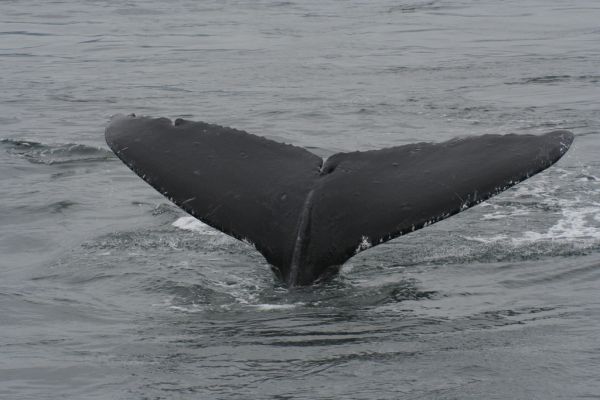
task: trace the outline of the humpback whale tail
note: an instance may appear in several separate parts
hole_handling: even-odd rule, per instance
[[[129,116],[119,116],[110,123],[105,134],[108,145],[125,164],[166,197],[199,220],[238,239],[251,242],[273,267],[282,280],[290,286],[310,284],[334,270],[358,252],[439,221],[479,203],[552,165],[567,151],[574,137],[569,131],[555,131],[542,135],[488,135],[455,139],[441,143],[418,143],[378,150],[335,154],[325,161],[302,148],[273,141],[235,129],[200,122]]]

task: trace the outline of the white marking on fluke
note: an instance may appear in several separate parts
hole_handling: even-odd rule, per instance
[[[357,247],[355,251],[355,253],[360,253],[358,252],[363,251],[373,246],[369,238],[368,237],[363,235],[360,243]]]
[[[299,218],[295,244],[293,249],[292,258],[290,266],[290,283],[296,282],[299,270],[302,254],[302,248],[306,239],[307,233],[309,226],[310,214],[314,189],[311,189],[307,195]]]

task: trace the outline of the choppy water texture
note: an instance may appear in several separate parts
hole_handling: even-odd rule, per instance
[[[551,399],[600,398],[600,135],[600,6],[596,0],[457,1],[416,0],[390,1],[106,1],[59,2],[1,1],[0,8],[0,398],[13,399]],[[573,148],[554,168],[463,214],[361,254],[348,262],[337,279],[329,284],[289,291],[276,284],[263,258],[251,248],[193,221],[132,173],[109,152],[103,140],[103,129],[112,114],[132,112],[155,116],[182,117],[232,126],[310,149],[320,155],[487,133],[535,133],[568,128],[577,135]]]

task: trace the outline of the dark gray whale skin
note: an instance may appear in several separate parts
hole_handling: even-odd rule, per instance
[[[372,151],[339,153],[329,157],[326,161],[302,148],[273,141],[235,129],[200,122],[136,116],[114,116],[105,133],[107,144],[128,167],[177,205],[201,221],[237,239],[252,243],[266,259],[283,282],[289,286],[308,285],[333,274],[346,261],[358,252],[439,221],[477,204],[549,167],[564,155],[573,141],[573,133],[561,130],[539,135],[488,135],[460,138],[440,143],[418,143]]]

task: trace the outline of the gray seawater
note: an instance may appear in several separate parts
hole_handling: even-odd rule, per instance
[[[595,0],[538,0],[222,1],[0,1],[0,399],[600,399],[600,3]],[[112,114],[129,113],[184,118],[222,124],[309,148],[319,155],[490,133],[536,133],[567,128],[577,135],[572,149],[555,167],[458,216],[370,250],[350,260],[332,283],[288,291],[274,280],[263,258],[252,248],[194,221],[168,202],[118,161],[104,144],[103,131]]]

